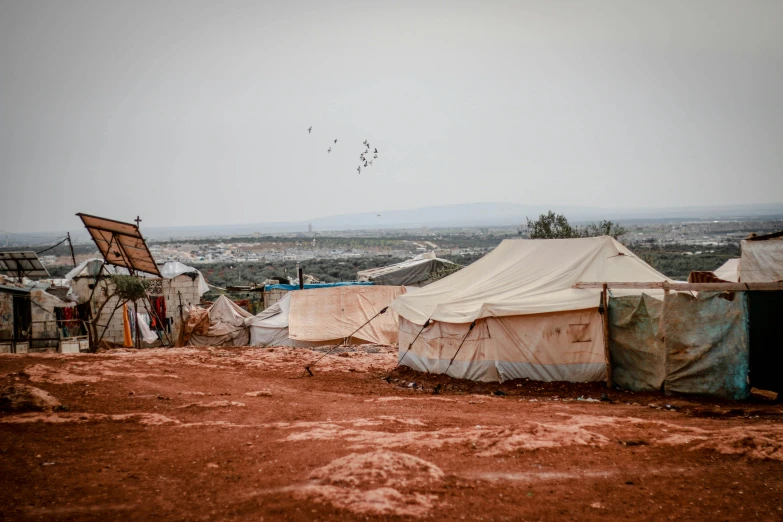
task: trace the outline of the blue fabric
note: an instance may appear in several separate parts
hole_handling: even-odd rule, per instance
[[[339,282],[337,283],[328,283],[306,284],[304,285],[304,289],[328,288],[332,287],[349,286],[371,286],[375,283],[369,282]],[[265,285],[264,289],[265,291],[276,290],[286,290],[290,291],[295,290],[300,290],[299,285],[291,284],[275,284],[273,285]]]

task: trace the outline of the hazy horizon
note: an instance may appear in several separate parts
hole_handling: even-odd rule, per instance
[[[488,2],[471,6],[467,3],[231,2],[219,6],[207,1],[133,2],[0,2],[0,168],[3,194],[0,229],[20,233],[81,228],[76,211],[128,221],[141,214],[143,228],[305,221],[347,214],[491,201],[550,207],[660,208],[783,203],[783,30],[783,3],[710,1],[673,2]],[[365,138],[380,156],[358,176],[356,169]]]

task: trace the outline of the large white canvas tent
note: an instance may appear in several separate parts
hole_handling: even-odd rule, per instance
[[[209,328],[205,335],[193,333],[187,345],[196,346],[247,346],[249,339],[248,331],[244,323],[246,319],[253,316],[226,297],[221,295],[207,310],[209,321]]]
[[[390,308],[385,314],[376,316],[380,310],[387,306],[397,297],[405,293],[405,288],[398,286],[342,286],[289,292],[282,300],[254,317],[244,320],[250,331],[250,341],[252,346],[313,346],[337,343],[352,335],[353,342],[362,343],[393,344],[397,342],[399,318]]]
[[[606,374],[602,320],[599,312],[600,290],[572,288],[576,282],[655,282],[670,281],[612,238],[606,237],[542,240],[506,240],[483,258],[450,276],[397,299],[392,306],[400,316],[399,356],[404,364],[420,371],[448,374],[453,377],[482,381],[501,381],[518,378],[552,381],[588,382],[604,379]],[[613,291],[614,295],[633,295],[635,291]],[[434,322],[422,330],[428,318]],[[469,333],[469,326],[474,320],[477,324]],[[418,334],[416,341],[407,353],[408,348]]]
[[[382,267],[369,269],[358,272],[357,277],[359,281],[369,281],[384,285],[420,286],[426,283],[431,276],[441,271],[459,267],[456,264],[444,259],[437,258],[433,252],[419,255],[403,262]]]

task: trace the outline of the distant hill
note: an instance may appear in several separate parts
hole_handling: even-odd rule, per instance
[[[571,222],[576,223],[607,219],[627,224],[636,223],[699,220],[754,219],[783,219],[783,204],[653,208],[607,208],[583,206],[532,205],[507,203],[471,203],[398,210],[345,214],[299,221],[183,227],[143,227],[142,232],[150,239],[240,235],[301,232],[306,232],[310,223],[316,232],[379,229],[500,226],[518,226],[525,223],[526,217],[533,218],[550,210],[564,214]],[[18,244],[41,244],[41,237],[62,237],[63,233],[50,232],[9,236],[11,242]],[[75,242],[90,241],[85,230],[71,230]]]

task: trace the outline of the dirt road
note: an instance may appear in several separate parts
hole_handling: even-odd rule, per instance
[[[511,382],[501,385],[473,384],[398,370],[390,384],[381,379],[397,362],[393,351],[377,348],[327,357],[305,378],[303,368],[320,354],[296,349],[189,349],[118,351],[95,355],[0,355],[0,385],[22,384],[44,389],[65,405],[58,412],[0,413],[0,520],[398,520],[783,520],[783,405],[704,401],[611,391],[602,402],[603,386]]]

